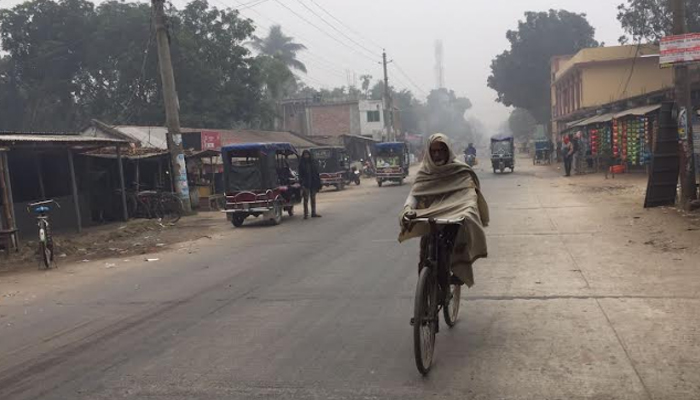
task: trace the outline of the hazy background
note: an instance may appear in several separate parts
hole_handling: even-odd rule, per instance
[[[241,14],[254,20],[259,27],[258,35],[265,36],[267,28],[274,23],[281,24],[285,33],[292,36],[308,47],[308,51],[301,53],[300,58],[308,66],[309,74],[303,78],[310,86],[327,87],[345,86],[356,77],[358,87],[360,75],[369,74],[376,80],[382,78],[380,45],[386,48],[389,58],[395,60],[397,66],[391,66],[389,71],[391,83],[399,88],[410,88],[419,98],[436,86],[434,44],[437,39],[443,40],[445,85],[459,95],[469,97],[474,105],[467,115],[477,117],[492,130],[507,117],[508,110],[494,101],[496,94],[486,86],[491,60],[509,46],[505,36],[506,30],[515,28],[525,11],[543,11],[552,8],[586,13],[590,22],[596,29],[596,39],[614,46],[622,32],[616,17],[616,7],[623,0],[564,0],[560,1],[536,0],[313,0],[360,35],[348,30],[322,11],[310,0],[303,0],[305,4],[367,49],[363,49],[348,40],[307,9],[297,0],[278,0],[308,21],[299,17],[274,0],[269,0],[256,4],[259,0],[209,0],[210,4],[218,8],[242,6]],[[0,0],[0,7],[8,7],[21,2],[16,0]],[[187,1],[174,0],[173,4],[181,8]],[[309,21],[322,29],[325,33],[311,25]],[[397,65],[408,77],[400,74]]]

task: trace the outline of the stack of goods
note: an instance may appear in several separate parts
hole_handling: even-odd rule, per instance
[[[640,137],[643,137],[644,126],[643,121],[638,118],[631,118],[626,120],[627,136],[627,161],[632,165],[639,165],[639,157],[641,152],[640,143]]]
[[[616,159],[620,159],[625,162],[627,158],[627,149],[626,128],[626,124],[619,120],[613,120],[613,154]]]
[[[604,156],[609,157],[611,153],[611,128],[609,124],[605,124],[596,127],[589,130],[590,134],[591,154],[595,156]]]
[[[596,128],[591,128],[590,130],[589,128],[590,143],[591,155],[595,155],[599,154],[600,149],[600,145],[601,135],[600,130]]]

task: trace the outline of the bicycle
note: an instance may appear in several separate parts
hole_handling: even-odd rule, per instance
[[[127,213],[130,218],[145,218],[147,219],[158,218],[167,223],[175,223],[179,221],[184,211],[182,201],[177,195],[159,190],[145,190],[137,192],[132,190],[126,190]],[[121,190],[118,190],[114,192],[121,197]]]
[[[414,336],[414,355],[417,368],[422,375],[427,375],[432,365],[435,345],[435,337],[439,330],[439,314],[442,310],[445,321],[449,328],[455,327],[459,314],[461,291],[461,282],[455,279],[450,269],[451,252],[457,232],[457,228],[464,222],[464,218],[452,219],[417,218],[413,215],[409,215],[404,221],[410,228],[418,223],[427,223],[430,227],[430,233],[428,238],[426,258],[422,260],[416,290],[414,302],[414,315],[411,319]]]
[[[50,269],[52,265],[55,265],[55,258],[54,243],[51,230],[50,217],[48,213],[51,211],[51,205],[55,205],[60,208],[60,204],[54,200],[48,200],[44,201],[32,203],[27,206],[27,212],[31,214],[32,212],[37,215],[37,221],[39,241],[39,252],[42,262],[46,269]]]

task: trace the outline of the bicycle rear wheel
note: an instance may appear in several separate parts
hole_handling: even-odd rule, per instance
[[[424,267],[420,273],[416,289],[414,311],[413,327],[414,333],[414,350],[415,360],[417,368],[421,374],[427,375],[432,365],[435,342],[435,338],[437,327],[437,283],[436,283],[430,267]]]
[[[157,205],[157,216],[167,223],[174,223],[178,222],[181,218],[183,211],[183,205],[181,199],[177,196],[173,194],[167,194],[160,198]]]

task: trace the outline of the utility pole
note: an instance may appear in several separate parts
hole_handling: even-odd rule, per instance
[[[383,61],[384,83],[384,108],[385,110],[384,115],[385,125],[387,132],[387,137],[388,141],[394,141],[393,116],[393,108],[392,101],[389,84],[387,68],[388,63],[390,63],[394,60],[387,62],[386,52],[384,49],[383,54]]]
[[[694,160],[692,118],[693,116],[693,111],[689,78],[689,69],[687,65],[679,64],[674,67],[675,97],[676,105],[679,112],[679,127],[686,127],[685,132],[685,142],[681,142],[681,163],[680,168],[681,190],[681,207],[688,209],[692,201],[697,199],[697,192]],[[683,35],[687,33],[686,12],[684,0],[670,0],[673,14],[673,35]]]
[[[186,163],[183,151],[179,117],[179,103],[177,97],[169,44],[169,37],[164,8],[164,0],[152,0],[152,6],[154,15],[160,72],[165,106],[167,133],[167,143],[171,161],[171,177],[176,194],[181,198],[185,214],[190,214],[192,210],[188,187]]]

